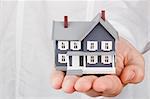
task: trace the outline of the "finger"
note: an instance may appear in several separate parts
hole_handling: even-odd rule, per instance
[[[97,79],[97,77],[93,75],[89,76],[84,76],[79,79],[78,80],[75,85],[75,89],[79,92],[86,92],[92,88],[93,81],[96,79]]]
[[[94,81],[93,88],[94,90],[100,93],[104,96],[113,96],[118,95],[121,91],[123,87],[123,86],[119,78],[115,75],[108,75],[100,77]]]
[[[62,87],[62,83],[64,78],[64,72],[60,71],[53,70],[52,73],[51,80],[52,80],[51,84],[52,82],[52,87],[56,89],[60,89]]]
[[[76,82],[79,78],[78,76],[70,75],[66,75],[63,82],[62,87],[63,90],[67,93],[73,93],[75,91],[74,86]]]
[[[144,78],[144,68],[140,67],[141,66],[137,66],[129,65],[131,66],[126,66],[123,71],[120,77],[123,84],[131,83],[135,83],[133,84],[141,82]]]

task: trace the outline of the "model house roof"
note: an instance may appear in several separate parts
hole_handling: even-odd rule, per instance
[[[82,41],[92,30],[92,28],[93,30],[95,26],[99,23],[115,38],[116,39],[120,38],[118,37],[118,33],[109,22],[99,15],[101,14],[97,14],[95,18],[91,21],[84,21],[76,22],[78,21],[73,22],[72,20],[72,22],[68,22],[68,26],[66,29],[64,26],[64,22],[62,21],[53,21],[53,32],[52,39],[55,40],[78,40]]]

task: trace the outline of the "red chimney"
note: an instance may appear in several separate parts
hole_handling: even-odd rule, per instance
[[[64,28],[68,28],[68,16],[64,16]]]
[[[105,22],[105,10],[102,10],[101,13],[101,17]]]

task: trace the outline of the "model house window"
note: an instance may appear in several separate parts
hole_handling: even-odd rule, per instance
[[[90,64],[96,64],[98,61],[98,56],[87,56],[87,63]]]
[[[60,57],[62,58],[62,62],[65,62],[66,61],[65,56]]]
[[[109,57],[107,56],[105,56],[105,61],[106,63],[109,62]]]
[[[92,64],[94,61],[94,56],[91,56],[91,60],[90,60]]]
[[[65,48],[65,44],[66,43],[62,42],[61,47],[62,48],[64,49]]]
[[[79,41],[71,41],[70,44],[71,49],[74,50],[80,50],[81,48],[81,42]]]
[[[112,63],[111,55],[102,55],[101,58],[101,62],[104,64],[108,64]]]
[[[87,41],[87,50],[92,51],[96,51],[98,48],[98,44],[97,43],[99,42],[95,41]]]
[[[94,49],[94,43],[91,43],[90,48],[90,49]]]
[[[112,41],[102,41],[101,44],[101,49],[104,51],[111,51],[112,49]]]
[[[109,49],[109,44],[107,42],[105,45],[105,49]]]
[[[69,44],[68,43],[70,42],[66,41],[58,41],[58,49],[63,50],[67,50],[69,48]]]
[[[77,49],[78,47],[76,42],[74,42],[74,49]]]
[[[66,54],[58,54],[58,62],[63,63],[67,63],[67,58]]]

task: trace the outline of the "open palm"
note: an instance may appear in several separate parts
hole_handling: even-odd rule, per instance
[[[144,77],[144,60],[142,54],[137,51],[128,41],[122,38],[121,38],[117,41],[116,56],[116,71],[117,69],[116,75],[107,75],[99,77],[98,77],[94,75],[82,76],[82,77],[70,75],[65,75],[64,72],[60,71],[56,71],[54,68],[52,75],[52,84],[53,88],[57,89],[61,89],[65,91],[67,93],[71,93],[75,92],[75,91],[84,93],[90,96],[113,96],[118,95],[126,84],[130,83],[134,83],[134,84],[142,81]]]

